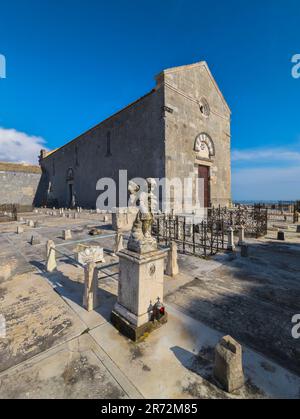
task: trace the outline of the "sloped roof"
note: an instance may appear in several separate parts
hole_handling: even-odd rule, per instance
[[[218,86],[218,85],[211,72],[206,61],[201,61],[193,64],[185,65],[184,65],[163,70],[162,72],[158,74],[156,78],[160,77],[161,75],[174,73],[176,72],[188,70],[197,67],[204,67],[207,72],[217,91],[226,107],[231,114],[231,110],[222,93]]]

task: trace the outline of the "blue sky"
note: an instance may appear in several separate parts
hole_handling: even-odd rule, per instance
[[[209,2],[202,0],[113,0],[109,2],[100,0],[12,0],[1,2],[0,17],[0,53],[6,57],[7,79],[0,79],[0,160],[31,160],[43,143],[49,149],[58,147],[150,90],[154,85],[154,76],[165,68],[206,60],[232,110],[233,190],[233,199],[300,199],[300,126],[299,122],[300,80],[291,76],[292,56],[300,53],[300,0],[253,0],[249,2],[238,0],[217,0]]]

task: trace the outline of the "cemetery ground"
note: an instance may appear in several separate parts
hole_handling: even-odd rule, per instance
[[[300,398],[300,340],[292,337],[292,317],[300,312],[300,235],[294,226],[284,225],[286,241],[276,241],[277,229],[270,228],[266,237],[258,239],[247,239],[249,246],[249,257],[242,258],[239,250],[221,253],[207,260],[179,254],[180,273],[175,278],[165,277],[165,302],[169,317],[168,323],[135,344],[118,333],[110,322],[110,314],[116,301],[118,282],[118,257],[113,254],[114,240],[110,219],[104,222],[104,215],[83,211],[76,219],[44,214],[26,214],[22,216],[40,223],[35,229],[19,222],[0,223],[0,313],[6,320],[6,338],[0,338],[0,398],[239,398]],[[221,337],[229,334],[243,345],[243,360],[246,383],[242,389],[232,394],[222,391],[214,381],[212,372],[215,347]],[[79,243],[101,245],[105,251],[105,262],[99,264],[98,307],[91,313],[82,308],[84,269],[71,259]],[[53,240],[59,252],[57,270],[49,274],[45,269],[45,248],[47,240]],[[95,227],[102,232],[91,242],[84,241],[90,238],[89,231]],[[72,238],[64,241],[61,232],[66,229],[71,229]],[[22,226],[25,232],[17,234],[17,226]],[[35,245],[29,244],[33,235],[37,238]]]

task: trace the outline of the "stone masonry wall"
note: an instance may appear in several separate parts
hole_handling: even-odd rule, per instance
[[[95,208],[97,199],[101,192],[96,190],[97,180],[107,177],[115,180],[118,192],[119,178],[119,170],[128,170],[128,180],[135,177],[164,177],[164,122],[162,117],[163,95],[163,88],[152,92],[95,127],[42,160],[43,183],[48,195],[48,201],[54,202],[61,207],[68,206],[70,199],[70,189],[67,170],[72,169],[74,176],[73,187],[76,199],[76,205],[88,208]],[[110,139],[110,153],[107,147],[108,135]],[[44,193],[43,202],[47,198]]]
[[[19,204],[25,206],[33,204],[36,196],[41,176],[41,172],[39,167],[25,166],[6,163],[0,163],[0,205],[5,204]]]
[[[213,141],[215,149],[215,155],[210,162],[203,162],[210,167],[211,204],[225,206],[231,204],[231,169],[230,146],[231,141],[230,132],[230,111],[210,74],[205,63],[202,65],[188,66],[184,69],[180,68],[168,70],[158,77],[158,84],[164,85],[165,93],[165,105],[170,109],[165,113],[166,129],[166,174],[168,178],[178,177],[182,179],[193,174],[195,179],[198,175],[198,164],[204,164],[198,161],[194,148],[196,137],[202,133],[207,133]],[[207,99],[210,109],[209,117],[204,116],[200,111],[199,101],[203,98]]]

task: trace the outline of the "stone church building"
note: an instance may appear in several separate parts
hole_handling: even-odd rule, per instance
[[[40,162],[42,173],[40,189],[44,191],[40,204],[61,207],[80,206],[84,208],[94,208],[100,192],[96,190],[97,181],[101,178],[112,178],[119,184],[119,170],[128,170],[128,179],[136,177],[149,178],[193,178],[193,183],[196,178],[201,178],[204,185],[203,206],[217,205],[226,206],[231,205],[231,195],[230,122],[231,112],[205,61],[194,64],[165,70],[156,77],[156,86],[152,91],[62,147],[49,153],[41,151]]]

